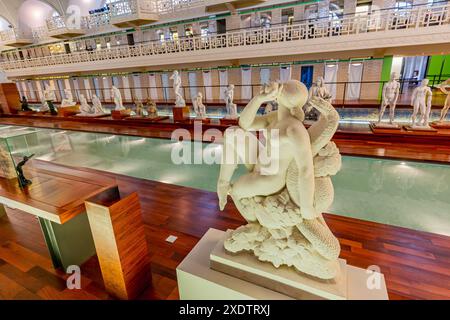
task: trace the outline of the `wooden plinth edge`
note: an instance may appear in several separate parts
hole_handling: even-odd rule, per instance
[[[122,198],[117,185],[86,201],[86,209],[94,240],[106,290],[117,298],[125,300],[134,299],[151,284],[151,275],[150,262],[144,226],[142,218],[139,198],[136,192]]]

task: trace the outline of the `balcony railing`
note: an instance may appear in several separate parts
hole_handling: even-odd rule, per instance
[[[168,14],[195,7],[201,6],[204,4],[204,0],[120,0],[110,4],[110,11],[96,13],[81,17],[81,24],[79,29],[93,30],[108,26],[111,26],[111,19],[114,18],[130,16],[137,14],[139,12],[146,14],[150,14],[154,13],[160,15]],[[46,20],[46,25],[33,29],[33,39],[37,42],[50,38],[49,33],[67,28],[65,16],[59,16],[55,17],[52,17]]]
[[[345,17],[339,20],[307,22],[297,24],[277,26],[269,28],[245,29],[237,31],[205,36],[196,36],[181,38],[176,40],[154,41],[131,46],[121,46],[113,48],[91,51],[77,52],[17,61],[1,62],[0,67],[4,70],[10,70],[37,67],[44,67],[56,65],[62,65],[137,57],[160,55],[183,52],[202,51],[221,48],[246,47],[256,45],[313,39],[337,37],[341,36],[382,32],[393,30],[410,30],[445,25],[450,25],[450,3],[442,6],[414,8],[407,10],[395,10],[364,16],[357,16]]]
[[[32,42],[32,37],[19,32],[17,29],[13,28],[10,29],[0,32],[0,45],[7,45],[14,46],[22,44],[28,44]]]

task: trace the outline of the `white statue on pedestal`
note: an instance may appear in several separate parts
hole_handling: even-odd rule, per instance
[[[40,110],[41,112],[45,111],[49,111],[49,107],[47,102],[45,98],[45,94],[43,94],[41,98],[41,105]]]
[[[125,110],[124,106],[123,105],[122,96],[120,91],[116,86],[112,86],[111,90],[112,92],[112,97],[114,101],[115,105],[115,109],[116,111],[120,111]]]
[[[323,77],[319,76],[316,81],[311,87],[309,91],[309,97],[310,99],[314,97],[322,98],[323,99],[331,103],[332,97],[332,96],[326,87],[325,84]]]
[[[194,112],[195,112],[197,118],[201,119],[205,119],[206,117],[206,108],[204,104],[203,103],[203,94],[200,92],[198,92],[198,93],[194,100],[193,101]]]
[[[397,79],[398,77],[397,73],[393,72],[390,79],[384,86],[382,92],[382,102],[379,114],[379,118],[378,123],[381,123],[384,114],[387,106],[389,106],[389,123],[392,125],[399,126],[394,124],[395,110],[400,90],[400,85]]]
[[[411,104],[413,106],[412,123],[412,127],[427,127],[429,118],[431,111],[432,92],[429,86],[428,88],[429,79],[423,79],[420,86],[416,87],[412,93]],[[420,110],[421,117],[417,126],[416,123],[417,115]]]
[[[227,113],[225,118],[228,119],[234,119],[238,118],[237,109],[237,105],[233,103],[234,97],[234,88],[235,88],[233,84],[231,84],[225,89],[224,94],[225,92],[225,97],[226,109]]]
[[[93,112],[93,110],[89,104],[88,104],[87,100],[83,94],[80,94],[79,98],[80,100],[80,114],[78,115],[91,115]]]
[[[253,129],[265,129],[279,134],[279,141],[272,141],[270,132],[266,134],[264,146],[258,152],[266,154],[269,145],[278,143],[278,154],[269,154],[266,162],[259,160],[253,165],[247,161],[249,145],[244,148],[240,145],[233,143],[236,134],[243,134],[231,127],[225,132],[223,158],[238,156],[244,161],[249,172],[231,183],[231,179],[237,167],[236,163],[222,162],[217,190],[221,210],[225,207],[229,194],[242,216],[247,220],[248,224],[233,231],[231,237],[225,241],[225,249],[232,253],[251,251],[259,260],[271,262],[277,268],[282,265],[292,267],[301,272],[323,279],[334,279],[340,272],[338,259],[340,248],[339,242],[327,226],[322,216],[332,203],[334,194],[331,176],[337,173],[341,166],[341,158],[338,148],[331,140],[338,127],[339,115],[332,105],[323,99],[315,97],[310,98],[310,104],[320,112],[319,120],[307,130],[303,124],[304,114],[302,109],[308,99],[308,90],[300,81],[291,80],[282,84],[275,83],[267,87],[257,96],[253,98],[240,115],[239,126],[246,131]],[[257,116],[257,112],[262,104],[276,100],[278,104],[278,110],[263,116]],[[268,170],[276,160],[279,169],[268,174]]]
[[[52,102],[56,100],[56,96],[54,91],[49,84],[45,84],[44,91],[44,97],[45,101],[52,101]]]
[[[106,114],[105,110],[104,110],[101,102],[97,95],[94,94],[92,98],[92,102],[93,106],[92,105],[93,113],[97,115]]]
[[[439,122],[444,122],[445,119],[450,108],[450,79],[448,79],[441,84],[437,86],[446,96],[446,97],[443,108],[441,111]]]
[[[72,93],[70,89],[65,89],[64,91],[65,95],[65,99],[63,99],[61,103],[61,107],[72,107],[76,105],[76,102],[74,101]]]
[[[170,78],[172,81],[173,79],[173,86],[174,92],[176,99],[175,106],[178,107],[185,107],[186,105],[185,101],[182,95],[182,91],[181,87],[182,83],[181,78],[177,70],[175,70]]]

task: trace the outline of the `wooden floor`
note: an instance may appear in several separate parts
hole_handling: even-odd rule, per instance
[[[152,263],[153,280],[151,286],[141,295],[139,299],[177,299],[176,267],[190,251],[209,228],[224,230],[237,227],[244,222],[233,205],[228,206],[225,212],[219,212],[215,193],[193,189],[85,169],[75,169],[43,162],[37,162],[36,167],[68,174],[76,173],[82,178],[109,181],[116,178],[122,192],[138,192],[140,196],[147,237]],[[349,264],[363,268],[377,264],[385,275],[390,299],[450,299],[450,238],[443,236],[405,229],[333,215],[326,215],[325,218],[342,245],[341,257],[347,260]],[[112,299],[104,290],[97,258],[92,258],[82,266],[82,290],[71,291],[66,288],[66,275],[60,271],[55,271],[52,267],[38,223],[33,216],[9,209],[7,217],[0,218],[0,299]],[[164,240],[171,234],[179,238],[173,245]]]

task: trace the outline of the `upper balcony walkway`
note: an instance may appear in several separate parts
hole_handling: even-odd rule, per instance
[[[429,7],[425,6],[401,10],[385,10],[362,16],[345,16],[341,19],[309,21],[288,25],[273,26],[269,28],[243,29],[214,35],[186,37],[175,40],[145,42],[131,46],[121,46],[100,50],[76,52],[37,58],[2,62],[0,66],[10,77],[41,74],[52,74],[84,71],[105,70],[196,62],[303,54],[312,53],[370,49],[450,43],[450,3],[445,5]]]

